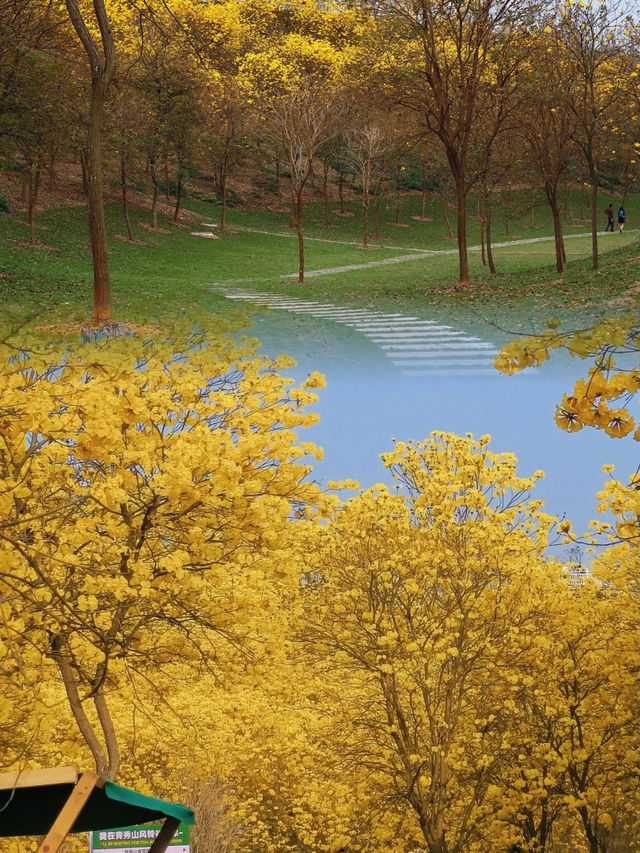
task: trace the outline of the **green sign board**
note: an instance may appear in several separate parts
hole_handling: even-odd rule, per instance
[[[101,853],[105,851],[112,853],[140,853],[149,849],[159,832],[163,824],[149,824],[106,830],[92,831],[89,835],[89,845],[90,853]],[[181,824],[167,848],[167,853],[190,853],[189,838],[189,825]]]

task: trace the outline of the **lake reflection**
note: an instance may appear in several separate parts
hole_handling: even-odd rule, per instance
[[[249,332],[262,342],[262,352],[274,356],[286,351],[299,365],[287,372],[299,380],[316,369],[328,379],[317,406],[321,422],[300,437],[324,447],[324,461],[316,463],[314,478],[323,484],[334,479],[356,478],[363,487],[391,481],[378,456],[394,447],[392,440],[423,440],[432,430],[492,436],[491,451],[512,452],[519,458],[519,473],[525,477],[542,468],[547,477],[536,485],[535,495],[543,499],[550,515],[571,519],[577,532],[585,530],[595,514],[596,496],[606,478],[601,465],[612,462],[622,480],[635,468],[637,447],[631,439],[615,440],[590,428],[570,435],[557,428],[553,418],[556,405],[578,377],[585,375],[588,364],[560,353],[540,368],[509,377],[498,374],[490,364],[501,342],[493,328],[471,334],[448,323],[390,313],[339,307],[295,298],[255,294],[238,289],[224,294],[233,299],[277,308],[257,313]]]

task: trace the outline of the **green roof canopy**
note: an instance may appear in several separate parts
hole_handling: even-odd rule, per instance
[[[0,837],[44,835],[48,833],[74,789],[78,778],[75,768],[69,767],[18,773],[0,774]],[[101,780],[91,791],[70,829],[72,833],[115,828],[165,819],[169,817],[190,825],[194,824],[194,812],[187,807],[144,795],[111,782]]]

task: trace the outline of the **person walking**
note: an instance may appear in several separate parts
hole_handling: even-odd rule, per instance
[[[606,208],[605,213],[608,219],[607,225],[604,231],[609,231],[614,232],[614,208],[611,202],[610,205]]]
[[[619,230],[621,234],[624,230],[624,226],[626,222],[626,215],[623,206],[621,205],[618,211],[618,218]]]

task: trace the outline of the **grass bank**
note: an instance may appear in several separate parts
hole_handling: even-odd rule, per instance
[[[589,237],[567,239],[568,267],[561,277],[555,272],[553,240],[521,244],[517,240],[551,237],[551,223],[545,205],[537,205],[532,222],[529,194],[512,193],[508,216],[500,209],[494,227],[495,257],[499,275],[491,276],[478,251],[469,252],[473,287],[467,291],[457,291],[457,256],[437,200],[430,196],[426,221],[420,220],[420,198],[412,195],[401,199],[400,226],[396,225],[395,203],[391,200],[381,207],[381,241],[372,240],[372,250],[363,252],[359,204],[348,204],[346,217],[330,211],[330,227],[324,226],[324,206],[312,203],[306,207],[306,269],[312,271],[353,266],[342,272],[311,277],[301,286],[286,277],[297,270],[297,244],[286,214],[237,209],[229,211],[229,233],[216,240],[192,235],[194,231],[208,231],[203,222],[216,223],[219,210],[215,205],[191,200],[187,204],[194,217],[177,225],[161,214],[158,233],[148,230],[149,211],[140,207],[133,210],[136,244],[124,242],[122,214],[118,205],[106,206],[114,319],[155,323],[186,309],[192,311],[228,311],[228,302],[207,283],[241,281],[261,292],[289,292],[299,297],[404,312],[450,320],[469,327],[487,321],[510,332],[530,331],[551,315],[569,322],[592,322],[606,313],[628,313],[637,276],[636,236],[632,233],[601,235],[601,269],[591,269]],[[0,213],[0,313],[4,320],[65,322],[90,316],[92,276],[85,207],[65,206],[38,216],[38,247],[27,246],[28,228],[22,218]],[[588,232],[588,222],[567,214],[566,234]],[[479,244],[479,221],[469,220],[469,246]],[[413,254],[419,258],[386,266],[371,263]]]

